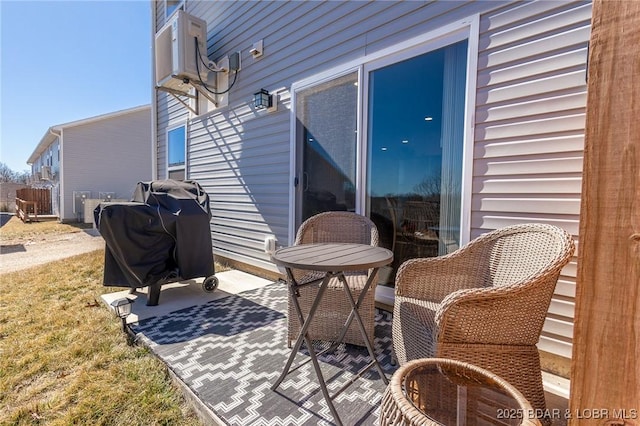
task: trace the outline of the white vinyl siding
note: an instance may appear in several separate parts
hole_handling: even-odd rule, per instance
[[[151,137],[150,116],[150,107],[140,110],[63,128],[62,142],[63,146],[61,193],[63,210],[60,214],[62,220],[71,220],[75,218],[73,211],[73,191],[91,191],[91,197],[97,198],[100,192],[115,192],[116,199],[130,199],[137,182],[151,179],[151,161],[149,141]]]
[[[587,44],[590,33],[591,5],[587,2],[532,2],[509,5],[481,16],[481,25],[475,134],[471,238],[492,229],[523,222],[541,222],[559,226],[578,237],[586,100],[586,72]],[[576,265],[575,258],[563,271],[555,292],[539,345],[540,349],[567,358],[571,358],[575,288]]]

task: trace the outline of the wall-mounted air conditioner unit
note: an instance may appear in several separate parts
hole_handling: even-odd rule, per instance
[[[51,180],[52,176],[51,171],[51,167],[49,166],[42,166],[41,169],[41,179],[44,180]]]
[[[91,198],[91,191],[73,191],[73,212],[78,220],[78,221],[82,221],[84,217],[84,205],[86,200]]]
[[[207,51],[207,38],[206,21],[187,14],[179,9],[176,14],[158,32],[155,37],[155,58],[156,86],[175,90],[186,93],[193,87],[184,81],[199,80],[198,67],[200,71],[200,77],[206,82],[208,71],[207,66],[208,62]],[[203,62],[198,63],[201,57]]]
[[[97,197],[103,201],[108,202],[109,202],[115,199],[115,192],[99,192],[99,197]]]

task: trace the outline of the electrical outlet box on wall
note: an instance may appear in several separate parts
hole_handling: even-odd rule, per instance
[[[271,254],[275,253],[276,249],[276,240],[274,236],[266,236],[264,242],[264,247],[265,253]]]

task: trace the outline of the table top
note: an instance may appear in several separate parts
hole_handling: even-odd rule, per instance
[[[515,387],[493,373],[469,363],[447,359],[425,358],[411,361],[403,366],[394,373],[388,390],[393,398],[393,402],[387,399],[387,410],[399,410],[405,418],[414,418],[421,415],[429,421],[423,424],[457,424],[460,419],[473,421],[481,417],[487,424],[514,425],[537,425],[541,424],[535,419],[535,412],[530,404]]]
[[[388,265],[393,259],[393,252],[385,248],[361,244],[339,243],[317,243],[315,244],[301,244],[279,249],[273,255],[274,262],[285,267],[319,271],[356,271]]]

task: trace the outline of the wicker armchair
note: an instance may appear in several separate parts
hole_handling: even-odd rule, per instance
[[[376,226],[366,217],[351,212],[333,211],[318,214],[306,220],[300,227],[296,236],[295,245],[327,242],[338,243],[358,243],[377,246],[379,237]],[[339,280],[332,277],[317,309],[314,319],[308,331],[313,340],[334,341],[351,311],[351,306]],[[375,278],[359,308],[359,312],[369,337],[372,341],[374,334],[374,298],[376,282]],[[353,296],[357,300],[366,282],[368,271],[345,272],[345,276]],[[318,291],[319,284],[300,288],[298,297],[301,308],[306,317]],[[301,327],[293,305],[290,301],[288,307],[288,342],[289,346],[295,341]],[[344,342],[364,346],[364,342],[356,321],[352,322],[344,338]],[[306,282],[324,276],[324,272],[310,272],[293,269],[293,274],[297,282]],[[297,297],[290,293],[289,297]]]
[[[393,323],[392,327],[394,350],[401,365],[412,359],[428,357],[450,358],[468,362],[491,371],[514,385],[529,401],[535,409],[545,409],[545,402],[537,344],[554,289],[561,270],[569,261],[574,251],[574,244],[570,235],[560,228],[541,224],[521,224],[507,227],[482,235],[456,251],[443,257],[415,259],[404,262],[397,272]]]

